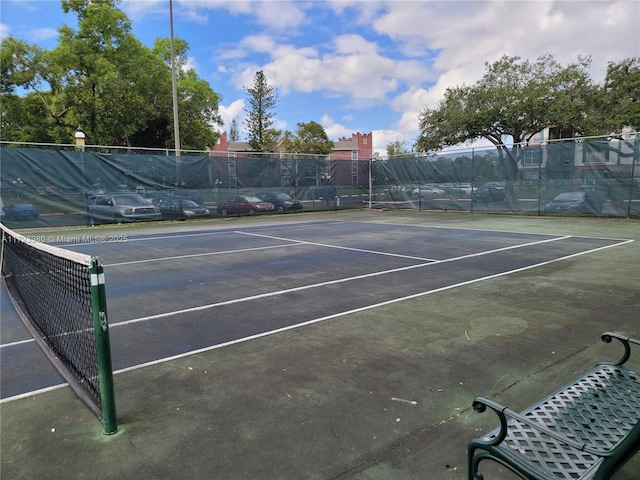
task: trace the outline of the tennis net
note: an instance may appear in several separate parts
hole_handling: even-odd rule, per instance
[[[115,433],[115,406],[113,398],[113,381],[104,290],[104,274],[97,258],[45,244],[21,235],[0,224],[2,231],[2,273],[9,295],[19,315],[39,345],[76,393],[105,424],[105,433]]]

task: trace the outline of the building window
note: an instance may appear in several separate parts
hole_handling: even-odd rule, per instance
[[[586,142],[583,147],[583,164],[603,164],[608,162],[609,158],[609,150],[605,150],[593,147]]]
[[[537,148],[533,149],[534,148],[528,148],[523,150],[522,157],[522,162],[523,166],[532,165],[537,165],[541,163],[542,157],[542,153],[541,149]]]
[[[354,160],[358,160],[358,152],[359,151],[355,150],[351,152],[351,159]]]
[[[600,184],[602,182],[603,178],[602,172],[598,171],[588,170],[582,171],[582,184],[591,186]]]

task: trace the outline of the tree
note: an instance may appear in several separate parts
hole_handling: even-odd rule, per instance
[[[213,130],[213,125],[222,125],[223,123],[218,111],[221,96],[212,89],[209,83],[199,77],[194,69],[187,69],[188,51],[188,43],[177,37],[174,41],[174,50],[176,59],[178,102],[178,118],[180,126],[181,147],[185,149],[202,149],[207,146],[214,146],[219,134]],[[154,45],[154,53],[162,58],[167,71],[170,75],[171,61],[171,47],[170,40],[166,38],[157,38]],[[173,121],[168,128],[170,135],[170,144],[175,145],[173,134]],[[172,107],[168,110],[171,112],[169,118],[173,118]]]
[[[333,148],[333,143],[328,137],[323,127],[317,122],[311,121],[306,123],[301,122],[297,124],[297,128],[295,132],[286,131],[282,136],[281,145],[281,149],[285,152],[303,155],[295,155],[295,160],[293,164],[293,172],[292,177],[293,185],[297,185],[306,178],[314,178],[318,177],[318,172],[325,172],[327,167],[326,156],[330,154]]]
[[[588,77],[589,58],[579,58],[576,63],[563,68],[550,54],[538,58],[535,62],[521,61],[519,57],[504,56],[494,64],[487,64],[484,76],[474,85],[449,88],[436,108],[425,108],[420,114],[420,135],[416,144],[417,151],[427,152],[481,138],[489,140],[498,150],[500,168],[507,183],[509,195],[518,170],[519,148],[534,135],[546,127],[552,125],[581,134],[588,129],[589,107],[595,98],[597,89]],[[507,146],[509,141],[513,142],[511,147]]]
[[[229,132],[229,141],[236,142],[240,140],[240,139],[237,122],[235,118],[231,121]]]
[[[0,76],[0,94],[2,98],[2,140],[12,140],[69,143],[77,126],[82,126],[91,144],[160,147],[167,148],[173,145],[171,74],[166,62],[170,62],[169,40],[159,39],[152,51],[132,35],[130,21],[124,13],[116,7],[120,0],[61,0],[64,13],[75,12],[78,18],[77,29],[63,24],[59,29],[59,43],[53,50],[46,51],[9,37],[2,41]],[[215,143],[216,137],[212,129],[213,124],[222,122],[218,114],[219,97],[206,82],[198,78],[194,71],[186,69],[188,43],[176,39],[178,64],[182,67],[178,80],[180,104],[180,120],[184,126],[183,143],[184,148],[202,149]]]
[[[271,128],[274,123],[275,113],[272,111],[278,106],[278,88],[269,84],[263,71],[258,71],[255,75],[251,87],[244,87],[249,97],[249,109],[246,109],[247,117],[245,121],[248,133],[248,142],[252,149],[259,152],[263,152],[272,151],[278,142],[274,145],[274,141],[280,134],[278,130]]]
[[[601,91],[602,104],[601,113],[598,117],[604,119],[601,129],[607,132],[620,132],[623,126],[630,126],[635,130],[640,129],[640,58],[629,58],[618,63],[610,62],[608,65],[606,78]]]
[[[282,142],[284,152],[311,154],[315,154],[328,155],[333,150],[333,143],[329,138],[322,126],[316,122],[312,121],[305,123],[299,121],[295,133],[285,132]]]
[[[389,142],[386,147],[386,152],[389,157],[411,153],[411,149],[407,146],[407,142],[404,140],[399,140],[399,139],[392,142]]]

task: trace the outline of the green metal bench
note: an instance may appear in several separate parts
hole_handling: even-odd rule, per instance
[[[480,463],[485,460],[492,460],[510,470],[523,479],[534,480],[569,479],[607,479],[640,449],[640,375],[624,366],[631,354],[631,344],[640,345],[640,340],[608,332],[602,335],[602,342],[609,343],[615,338],[624,345],[625,353],[617,362],[603,362],[577,379],[522,412],[518,413],[495,402],[479,397],[474,400],[473,407],[478,412],[483,412],[489,407],[499,416],[500,426],[481,438],[472,439],[468,446],[468,480],[483,480],[484,476],[479,470]]]

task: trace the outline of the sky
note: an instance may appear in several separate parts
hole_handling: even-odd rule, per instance
[[[448,87],[474,84],[484,75],[486,63],[493,63],[505,55],[533,61],[547,53],[566,66],[581,56],[591,56],[590,78],[599,83],[604,80],[608,63],[640,56],[640,1],[542,0],[402,1],[368,1],[362,0],[314,1],[264,0],[258,1],[172,0],[174,36],[189,42],[189,65],[222,96],[220,111],[226,132],[235,118],[242,137],[247,99],[245,88],[250,86],[256,71],[263,70],[269,84],[278,87],[278,105],[275,114],[277,129],[295,131],[298,122],[319,122],[333,141],[357,132],[373,133],[374,151],[384,155],[389,142],[404,141],[410,149],[418,136],[420,110],[436,107]],[[76,16],[63,13],[60,0],[0,0],[0,37],[11,36],[48,49],[57,46],[57,29],[64,24],[76,26]],[[119,5],[132,22],[133,34],[150,48],[157,37],[170,38],[170,0],[123,0]]]

